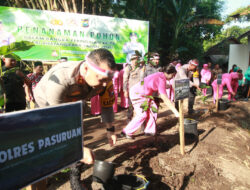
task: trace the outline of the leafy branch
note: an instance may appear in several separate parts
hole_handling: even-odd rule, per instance
[[[158,109],[156,107],[152,106],[152,100],[154,100],[154,97],[153,96],[149,96],[145,95],[144,97],[147,99],[141,104],[140,108],[142,108],[144,112],[145,111],[149,111],[151,107],[153,113],[157,113],[158,111]]]
[[[197,89],[196,93],[198,97],[199,95],[201,99],[204,105],[205,104],[206,104],[208,99],[208,95],[204,96],[202,92],[202,91]],[[210,86],[203,84],[199,87],[202,89],[206,89],[211,88]]]

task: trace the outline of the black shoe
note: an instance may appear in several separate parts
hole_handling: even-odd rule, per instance
[[[124,137],[128,139],[134,139],[134,137],[129,135],[128,135],[122,131],[120,134],[120,137],[123,138]]]
[[[144,133],[145,136],[155,136],[157,134],[153,133]]]
[[[199,113],[199,110],[192,110],[194,109],[188,111],[189,116],[190,115]]]

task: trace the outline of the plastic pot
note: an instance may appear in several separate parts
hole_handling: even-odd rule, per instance
[[[104,184],[108,182],[108,181],[112,179],[115,171],[115,165],[113,163],[109,162],[102,161],[98,160],[95,160],[93,172],[93,180]]]
[[[145,177],[138,175],[129,174],[129,175],[124,174],[122,175],[118,175],[113,177],[113,179],[109,184],[105,184],[104,187],[105,190],[146,190],[149,184],[149,181],[145,179]]]
[[[230,107],[229,100],[225,99],[220,99],[219,102],[218,109],[221,110],[225,110],[229,108]]]
[[[197,121],[193,119],[188,118],[184,118],[184,129],[185,133],[193,134],[197,136],[198,136],[198,132],[197,127],[198,121]]]

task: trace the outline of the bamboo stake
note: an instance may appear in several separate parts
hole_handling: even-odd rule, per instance
[[[250,95],[250,86],[248,90],[247,99]]]
[[[219,98],[219,84],[217,84],[217,90],[216,94],[217,92],[216,97],[216,112],[218,112]]]
[[[180,151],[183,156],[185,153],[185,143],[184,128],[184,121],[183,106],[183,100],[179,100],[178,103],[179,101],[179,122],[180,124],[179,129],[180,145]]]

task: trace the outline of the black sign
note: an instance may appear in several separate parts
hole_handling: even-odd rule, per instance
[[[190,86],[190,82],[189,79],[181,79],[179,80],[175,80],[175,101],[181,100],[189,97]]]
[[[217,79],[217,83],[219,86],[222,82],[222,74],[218,74]]]
[[[0,189],[8,190],[9,189],[18,189],[41,179],[81,159],[83,155],[82,150],[82,102],[75,102],[77,103],[63,104],[59,106],[9,113],[0,115]]]

